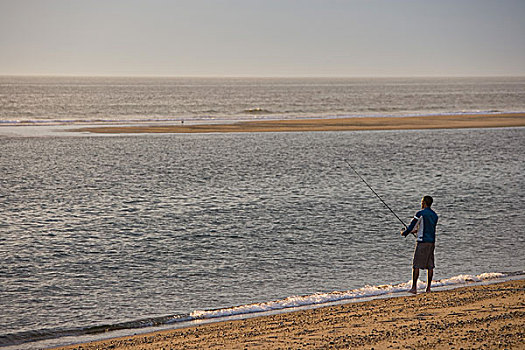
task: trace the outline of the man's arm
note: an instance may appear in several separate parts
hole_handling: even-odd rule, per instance
[[[405,236],[405,237],[412,232],[419,221],[421,214],[420,212],[417,212],[411,222],[407,229],[402,232],[401,231],[401,235]]]

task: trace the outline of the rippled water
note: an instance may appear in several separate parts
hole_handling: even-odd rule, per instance
[[[218,308],[321,292],[409,281],[413,241],[399,237],[399,223],[342,160],[348,158],[360,173],[406,222],[417,211],[421,195],[433,194],[439,218],[435,279],[463,274],[525,270],[523,227],[525,222],[521,199],[525,194],[525,128],[448,130],[184,135],[148,135],[129,137],[78,137],[0,138],[0,209],[3,219],[0,223],[0,336],[5,344],[17,336],[29,338],[46,329],[54,332],[168,315],[186,315],[197,309]]]
[[[34,124],[49,124],[69,122],[86,123],[103,122],[188,121],[274,119],[337,116],[374,115],[441,114],[468,112],[525,112],[525,77],[481,78],[458,78],[322,79],[275,79],[141,78],[0,77],[0,123],[5,125]]]

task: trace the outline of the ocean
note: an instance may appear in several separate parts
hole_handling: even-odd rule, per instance
[[[69,123],[117,123],[156,122],[212,122],[232,120],[284,119],[359,116],[396,116],[471,113],[520,112],[525,111],[525,77],[508,78],[376,78],[372,79],[326,78],[308,79],[258,78],[156,78],[18,77],[0,76],[0,125],[49,125]]]
[[[172,327],[229,316],[244,316],[326,303],[356,301],[365,297],[402,295],[409,286],[414,240],[399,236],[400,223],[345,163],[346,159],[407,224],[418,208],[422,195],[432,194],[439,217],[435,276],[436,286],[448,287],[525,275],[524,211],[519,203],[525,192],[525,128],[338,132],[89,136],[90,135],[33,133],[31,137],[3,133],[2,128],[43,128],[57,124],[190,122],[359,115],[413,115],[525,111],[525,79],[301,79],[178,79],[70,78],[5,78],[1,80],[0,173],[0,346],[9,349],[38,348],[116,335],[126,335],[157,327]]]

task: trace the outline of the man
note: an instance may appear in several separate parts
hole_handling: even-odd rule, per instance
[[[434,199],[430,196],[424,196],[421,202],[421,210],[417,212],[406,230],[401,230],[401,235],[406,236],[411,233],[416,233],[417,242],[414,254],[413,263],[412,286],[409,292],[415,294],[417,293],[417,283],[419,276],[419,269],[428,269],[427,280],[427,285],[426,292],[431,292],[431,283],[433,275],[434,263],[435,233],[438,220],[438,216],[431,208]]]

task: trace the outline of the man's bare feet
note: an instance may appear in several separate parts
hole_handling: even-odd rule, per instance
[[[417,289],[411,288],[411,289],[407,291],[412,294],[417,294]]]
[[[430,293],[432,291],[430,289],[426,289],[426,293]]]

